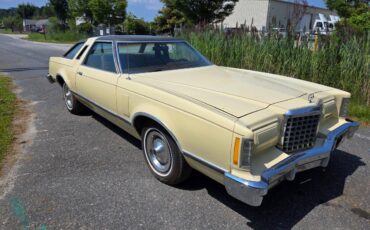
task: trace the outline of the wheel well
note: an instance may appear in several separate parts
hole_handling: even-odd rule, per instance
[[[180,144],[172,132],[162,123],[154,118],[151,118],[147,116],[143,115],[138,115],[140,116],[135,117],[133,123],[134,128],[135,128],[139,135],[141,135],[142,130],[146,127],[155,125],[161,127],[163,130],[165,132],[170,136],[180,150],[182,149]]]
[[[141,135],[142,130],[146,127],[150,126],[151,125],[158,125],[162,127],[163,127],[162,125],[155,121],[155,120],[145,116],[139,116],[134,119],[133,127],[134,126],[139,135]]]
[[[61,87],[62,87],[65,82],[63,78],[59,75],[57,75],[56,78],[56,80]]]

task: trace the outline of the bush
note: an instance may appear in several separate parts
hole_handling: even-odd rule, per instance
[[[86,34],[90,35],[93,34],[94,27],[89,23],[83,23],[77,26],[77,31],[81,34]]]
[[[46,35],[38,33],[33,33],[29,34],[28,39],[34,41],[38,41],[43,42],[43,41],[59,43],[73,43],[86,38],[88,36],[87,35],[72,31],[67,31],[65,32],[47,33]]]

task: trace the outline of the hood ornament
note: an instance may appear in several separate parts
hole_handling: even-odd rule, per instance
[[[309,94],[308,97],[308,101],[311,103],[313,103],[315,98],[315,95],[313,94]]]

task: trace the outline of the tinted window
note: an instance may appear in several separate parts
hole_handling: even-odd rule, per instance
[[[85,43],[79,43],[75,45],[63,56],[68,59],[73,59],[76,55],[83,45]]]
[[[112,43],[108,43],[98,42],[94,44],[85,60],[84,64],[91,67],[111,72],[116,72],[116,70],[114,60],[112,47]]]
[[[211,63],[185,42],[158,42],[152,43],[119,44],[119,55],[123,73],[140,73],[161,71],[206,66],[210,65]]]

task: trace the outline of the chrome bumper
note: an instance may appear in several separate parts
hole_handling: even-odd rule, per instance
[[[49,82],[49,83],[53,84],[51,83],[55,83],[55,81],[50,74],[48,74],[45,76],[46,78]]]
[[[349,121],[349,122],[339,127],[328,134],[323,145],[319,147],[317,147],[301,152],[293,154],[289,157],[268,169],[267,169],[262,173],[260,181],[249,181],[235,176],[229,173],[225,173],[224,182],[227,192],[235,198],[243,202],[252,206],[260,206],[263,200],[263,196],[266,195],[269,189],[278,184],[284,180],[294,180],[296,173],[320,166],[323,167],[327,167],[330,157],[331,152],[338,146],[338,142],[342,140],[345,137],[351,138],[357,130],[360,125],[356,122]]]

